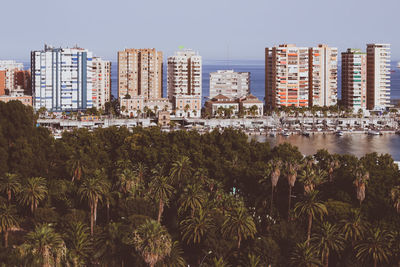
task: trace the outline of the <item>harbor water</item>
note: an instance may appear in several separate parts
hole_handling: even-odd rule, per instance
[[[272,137],[264,135],[252,135],[250,138],[254,139],[260,142],[270,142],[271,147],[286,142],[298,147],[300,152],[305,155],[313,155],[320,149],[327,149],[330,153],[345,154],[350,154],[361,157],[368,153],[376,152],[379,154],[390,154],[395,161],[400,161],[400,135],[394,134],[385,134],[378,136],[374,136],[365,134],[353,133],[344,134],[343,136],[338,136],[334,134],[323,134],[320,133],[316,134],[312,134],[308,137],[301,135],[291,135],[287,137],[278,134],[276,137]]]

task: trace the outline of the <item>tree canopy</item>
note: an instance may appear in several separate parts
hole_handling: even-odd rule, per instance
[[[400,262],[399,235],[400,216],[399,209],[400,172],[390,155],[368,154],[361,158],[348,155],[329,154],[325,149],[305,158],[297,148],[287,143],[271,148],[269,144],[250,141],[243,132],[231,129],[202,134],[192,131],[163,132],[157,127],[128,129],[124,127],[99,128],[92,131],[81,129],[63,133],[62,138],[55,140],[47,129],[36,127],[36,118],[32,109],[14,101],[0,104],[0,229],[3,241],[0,247],[0,262],[10,266],[185,266],[292,266],[396,266]],[[117,108],[110,105],[109,112]]]

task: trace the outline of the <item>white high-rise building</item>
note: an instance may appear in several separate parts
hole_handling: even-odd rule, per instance
[[[50,111],[70,111],[85,110],[93,106],[92,93],[92,75],[93,71],[92,60],[92,53],[87,50],[80,48],[56,48],[45,46],[44,50],[31,52],[32,88],[34,95],[34,108],[37,110],[43,107]]]
[[[391,55],[390,48],[390,44],[367,44],[367,108],[371,110],[382,110],[390,106],[390,61]]]
[[[190,50],[177,51],[174,56],[168,57],[167,91],[169,100],[173,103],[173,108],[177,117],[200,117],[201,115],[202,78],[202,60],[200,55],[194,51]]]
[[[310,85],[309,94],[309,106],[331,106],[337,104],[337,58],[338,52],[337,48],[321,44],[317,47],[313,47],[309,49],[309,64],[310,62],[309,71],[309,87]]]
[[[92,63],[93,65],[93,84],[92,82],[93,90],[92,95],[93,103],[93,107],[95,107],[99,110],[105,108],[105,103],[110,101],[111,95],[111,62],[103,60],[97,57],[93,57]]]
[[[250,92],[250,72],[235,72],[232,70],[219,70],[216,72],[210,72],[210,89],[209,98],[211,99],[216,96],[221,94],[231,99],[241,98],[247,96]]]

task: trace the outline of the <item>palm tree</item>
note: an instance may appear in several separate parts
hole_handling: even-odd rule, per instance
[[[355,243],[362,239],[364,239],[363,238],[368,226],[367,222],[363,221],[362,215],[359,209],[352,209],[350,213],[350,217],[347,219],[341,221],[343,234],[346,241],[351,241],[353,248],[355,244]]]
[[[356,186],[357,192],[357,199],[359,200],[360,206],[365,197],[365,195],[366,185],[369,179],[369,172],[361,165],[357,167],[355,171],[355,178],[354,185]]]
[[[178,183],[184,182],[183,179],[187,178],[191,175],[192,171],[190,158],[186,156],[181,156],[179,159],[172,163],[172,167],[170,172],[170,176],[173,180],[175,184],[180,184]]]
[[[394,206],[397,212],[400,213],[400,186],[397,186],[391,190],[391,198],[394,203]]]
[[[250,107],[250,113],[253,117],[257,114],[258,108],[256,105],[254,105]]]
[[[310,239],[313,219],[318,216],[322,219],[322,215],[327,214],[327,209],[325,205],[317,199],[318,193],[317,189],[308,193],[306,193],[303,201],[296,203],[296,205],[294,210],[297,216],[302,216],[304,215],[308,216],[307,241],[308,244]]]
[[[173,188],[169,183],[168,177],[162,175],[162,173],[153,170],[154,175],[152,180],[149,185],[150,190],[149,191],[149,195],[151,199],[158,201],[158,207],[159,205],[157,222],[160,223],[162,214],[164,209],[164,205],[168,204],[169,199],[172,194],[173,190]]]
[[[292,266],[301,267],[305,267],[320,266],[321,264],[317,256],[317,254],[315,248],[309,246],[307,240],[306,242],[300,243],[297,244],[294,250],[291,254],[290,261]]]
[[[28,253],[32,253],[34,256],[38,257],[43,267],[56,266],[60,262],[61,258],[65,252],[65,245],[63,240],[60,234],[56,233],[51,226],[46,224],[42,224],[35,227],[34,231],[30,232],[26,235],[26,241],[25,243]]]
[[[17,174],[9,173],[5,173],[4,175],[0,177],[0,191],[6,193],[9,204],[11,201],[12,195],[16,195],[19,191],[21,187],[20,181],[18,176]]]
[[[189,217],[180,223],[182,235],[182,240],[186,240],[187,244],[192,243],[196,244],[201,242],[205,234],[214,228],[214,224],[209,212],[202,209],[199,209],[193,217]]]
[[[235,236],[236,234],[237,240],[237,248],[240,249],[242,238],[247,239],[247,237],[254,237],[255,233],[257,232],[255,224],[251,216],[247,212],[245,208],[241,206],[239,206],[228,213],[224,222],[222,226],[222,231],[225,236]]]
[[[357,259],[363,262],[367,262],[372,260],[374,264],[374,267],[377,267],[379,263],[387,262],[390,254],[390,246],[389,248],[390,240],[390,236],[388,232],[384,230],[378,229],[371,230],[366,238],[357,245],[355,246],[356,254]]]
[[[135,193],[136,190],[139,183],[138,178],[133,171],[129,168],[125,168],[125,169],[119,171],[118,174],[118,186],[120,191],[124,193],[131,192]]]
[[[14,227],[19,227],[17,216],[17,213],[15,207],[11,205],[7,205],[3,203],[0,207],[0,230],[3,234],[4,240],[4,245],[6,249],[8,246],[8,239],[9,231]]]
[[[213,266],[216,267],[229,267],[230,265],[224,261],[222,257],[216,258],[215,256],[213,259]]]
[[[67,160],[67,165],[71,173],[72,179],[73,182],[76,178],[79,181],[81,178],[83,174],[85,169],[83,164],[82,161],[82,156],[83,152],[82,149],[75,149],[69,158],[68,162]]]
[[[164,267],[184,267],[188,265],[183,257],[183,250],[181,249],[178,241],[174,241],[172,244],[170,254],[164,258],[162,265]]]
[[[186,113],[190,108],[190,105],[188,104],[186,104],[184,108],[184,112]]]
[[[280,168],[282,164],[283,163],[279,160],[270,160],[267,164],[267,170],[264,179],[268,179],[269,176],[271,180],[271,187],[272,187],[271,191],[271,195],[270,212],[272,214],[273,207],[273,203],[274,189],[276,188],[281,172]]]
[[[152,111],[147,107],[149,106],[145,106],[143,109],[143,113],[146,115],[146,119],[149,115],[149,111]]]
[[[180,200],[181,204],[179,210],[185,212],[189,209],[191,210],[191,216],[193,217],[195,211],[202,208],[203,204],[206,200],[205,193],[202,189],[200,184],[196,183],[197,184],[191,184],[187,185],[185,189],[183,190],[183,194],[181,195]]]
[[[166,229],[157,222],[153,220],[149,220],[140,226],[135,230],[133,234],[133,238],[132,242],[137,252],[141,254],[144,260],[150,267],[154,267],[156,263],[160,262],[162,260],[167,256],[170,255],[172,244],[171,238]]]
[[[125,237],[127,242],[129,245],[131,241],[129,236],[126,236],[126,232],[121,228],[123,227],[122,223],[110,222],[102,229],[103,230],[95,234],[94,241],[95,257],[104,264],[102,266],[123,266],[123,255],[128,252],[122,248]]]
[[[89,177],[84,180],[78,190],[78,194],[81,196],[81,200],[87,199],[90,209],[91,215],[90,219],[90,223],[91,235],[93,235],[94,226],[96,221],[97,207],[98,202],[101,201],[104,195],[108,190],[109,186],[100,170],[97,170],[94,176]]]
[[[312,243],[316,244],[316,247],[320,250],[322,257],[321,261],[324,266],[328,267],[329,263],[329,256],[331,251],[338,252],[344,249],[345,242],[343,236],[339,231],[338,227],[336,225],[332,225],[328,222],[324,222],[321,226],[319,232],[312,237],[311,240]]]
[[[339,166],[339,161],[336,159],[334,158],[332,158],[328,160],[328,173],[329,181],[332,182],[333,180],[333,174],[334,170],[338,168]]]
[[[289,188],[288,203],[288,222],[290,219],[291,202],[292,194],[292,188],[294,187],[297,177],[297,173],[298,165],[289,163],[288,166],[288,171],[287,176]]]
[[[26,182],[23,186],[21,191],[20,192],[19,196],[20,198],[20,202],[24,205],[30,206],[31,212],[34,213],[40,201],[42,201],[46,196],[48,192],[47,186],[46,183],[46,179],[42,177],[30,177],[32,178],[28,178]]]
[[[314,168],[310,166],[306,166],[306,168],[301,171],[299,175],[299,181],[303,184],[305,193],[308,193],[314,190],[316,186],[320,185],[326,178],[327,175],[326,172],[318,168],[314,169]]]
[[[260,267],[262,266],[260,257],[253,254],[248,254],[248,261],[247,266],[252,267]]]
[[[64,238],[65,238],[66,246],[68,250],[68,255],[72,262],[74,267],[82,266],[86,265],[88,259],[90,255],[92,242],[91,241],[89,229],[86,225],[81,222],[73,222],[68,225],[66,230]]]
[[[143,183],[145,175],[146,175],[148,169],[147,168],[145,164],[141,162],[139,162],[134,165],[134,173],[136,174],[139,183]]]
[[[400,265],[400,230],[394,230],[389,233],[390,241],[390,249],[392,254],[395,258],[397,261],[399,267]]]

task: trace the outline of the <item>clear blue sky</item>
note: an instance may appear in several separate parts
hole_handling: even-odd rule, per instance
[[[282,43],[295,43],[300,46],[310,46],[322,43],[338,47],[341,52],[349,47],[365,49],[366,43],[375,42],[392,43],[392,60],[400,59],[400,0],[239,0],[120,0],[19,0],[2,1],[2,11],[1,18],[3,25],[0,29],[0,59],[29,60],[31,50],[42,49],[44,43],[65,47],[77,44],[92,51],[98,56],[115,61],[117,51],[126,48],[148,48],[153,47],[164,52],[164,56],[171,55],[180,45],[198,50],[204,59],[264,59],[264,47]]]

